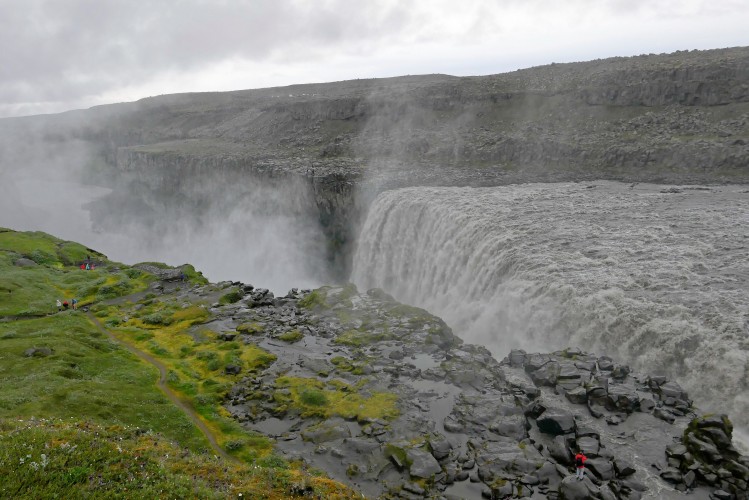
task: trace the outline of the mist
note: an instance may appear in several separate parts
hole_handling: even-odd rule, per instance
[[[237,176],[209,172],[188,178],[162,176],[160,181],[144,181],[136,174],[125,175],[104,161],[99,150],[86,141],[61,136],[51,140],[42,133],[23,133],[4,141],[0,163],[0,225],[19,230],[41,230],[62,238],[77,241],[105,254],[111,259],[131,264],[143,261],[160,261],[171,265],[192,264],[212,281],[241,281],[282,294],[292,288],[316,287],[330,280],[325,252],[326,244],[320,226],[310,184],[299,178],[275,179],[249,174]]]

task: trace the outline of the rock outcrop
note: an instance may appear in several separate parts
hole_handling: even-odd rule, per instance
[[[500,363],[483,347],[463,343],[442,321],[423,310],[398,303],[379,289],[360,294],[352,285],[301,291],[292,289],[284,298],[239,282],[223,284],[238,295],[233,303],[212,305],[209,327],[218,332],[217,342],[242,340],[248,347],[269,353],[276,361],[237,375],[237,383],[226,393],[225,408],[243,427],[275,437],[277,452],[321,470],[374,498],[561,498],[638,499],[649,491],[687,492],[695,490],[721,498],[745,499],[746,459],[731,444],[731,429],[726,417],[700,416],[686,392],[674,381],[639,374],[607,357],[572,349],[543,354],[514,350]],[[585,481],[575,481],[572,456],[582,450],[588,458]],[[197,298],[216,293],[197,287],[183,294]]]

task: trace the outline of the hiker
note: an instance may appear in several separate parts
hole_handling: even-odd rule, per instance
[[[73,310],[77,310],[77,303],[78,303],[77,299],[73,298],[71,301],[72,307]]]
[[[62,303],[59,298],[58,300],[57,298],[56,303],[58,310],[58,312],[61,312],[62,308]]]
[[[580,450],[576,455],[575,458],[576,472],[576,476],[577,480],[584,480],[584,473],[585,469],[584,465],[587,458]]]
[[[86,263],[85,267],[85,271],[86,269],[87,271],[91,269],[91,267],[89,263]]]
[[[62,304],[64,309],[67,310],[69,306],[69,304],[67,300],[64,300]]]
[[[80,267],[81,270],[85,270],[86,269],[86,265],[85,264],[81,264]]]

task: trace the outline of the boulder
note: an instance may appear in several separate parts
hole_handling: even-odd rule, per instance
[[[587,400],[587,392],[584,387],[580,386],[570,390],[565,393],[565,397],[573,404],[586,404]]]
[[[409,474],[413,477],[428,479],[438,473],[442,470],[439,464],[432,454],[424,450],[416,448],[406,450],[406,454],[409,464]]]
[[[242,370],[240,366],[232,364],[228,364],[230,365],[226,365],[224,370],[226,374],[231,375],[235,375],[239,374]]]
[[[46,357],[52,355],[54,351],[51,347],[33,347],[24,351],[24,357]]]
[[[536,420],[539,430],[544,433],[554,435],[560,435],[574,432],[575,428],[575,420],[573,414],[566,410],[558,408],[549,408]]]
[[[508,360],[511,367],[522,367],[525,362],[526,356],[526,351],[519,349],[513,349],[508,356]]]
[[[607,459],[598,457],[600,458],[590,458],[585,463],[586,468],[590,470],[599,479],[605,481],[613,479],[615,476],[615,471],[612,462]]]
[[[671,412],[664,408],[655,408],[653,411],[653,416],[654,416],[671,424],[673,424],[675,420],[675,416]]]
[[[15,266],[20,267],[30,267],[35,266],[38,264],[36,262],[30,259],[21,257],[23,258],[21,258],[17,259],[14,263]]]
[[[530,372],[530,376],[534,383],[539,386],[547,386],[552,387],[556,385],[560,371],[559,364],[553,361],[545,364],[540,368],[534,371]]]
[[[571,465],[573,462],[573,455],[567,444],[565,437],[559,434],[548,447],[549,456],[562,465]]]
[[[448,440],[444,439],[433,439],[429,441],[431,452],[435,459],[440,460],[448,457],[452,448],[451,444]]]
[[[660,473],[661,478],[670,483],[674,484],[683,483],[683,476],[681,472],[677,469],[672,467],[669,467]]]
[[[343,422],[329,421],[331,422],[324,422],[316,426],[307,429],[301,433],[302,439],[317,444],[351,437],[351,433],[349,427]]]
[[[527,422],[525,416],[521,415],[510,415],[501,417],[493,422],[489,427],[489,430],[501,436],[511,438],[517,441],[520,441],[528,436],[527,429]]]
[[[587,500],[599,497],[599,488],[587,477],[581,481],[577,480],[575,476],[572,475],[565,478],[561,483],[559,489],[560,498],[563,500]]]

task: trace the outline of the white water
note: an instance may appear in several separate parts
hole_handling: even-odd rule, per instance
[[[704,409],[726,412],[745,429],[749,421],[749,195],[748,186],[713,187],[709,191],[685,188],[682,193],[661,193],[662,186],[597,182],[592,189],[580,184],[539,184],[486,188],[412,188],[383,192],[371,207],[359,239],[352,279],[362,289],[380,286],[402,301],[421,306],[442,317],[465,341],[486,345],[500,359],[513,347],[536,351],[572,346],[611,356],[649,373],[660,372],[676,378]]]

